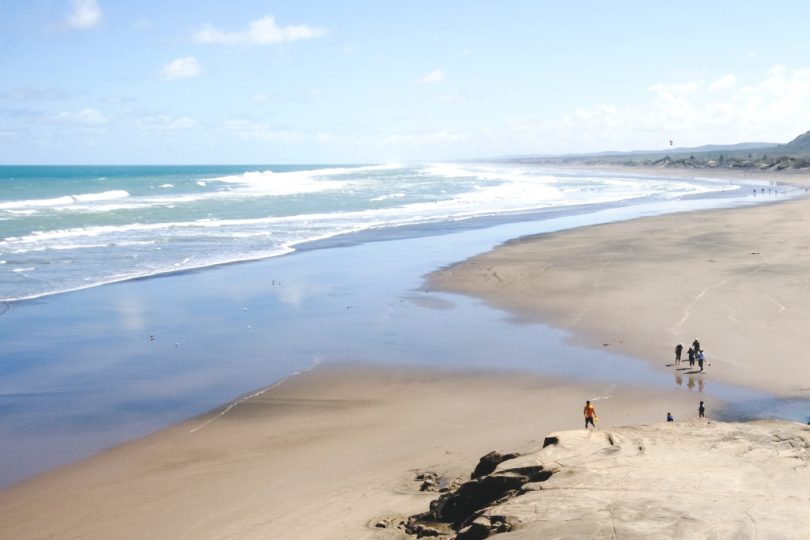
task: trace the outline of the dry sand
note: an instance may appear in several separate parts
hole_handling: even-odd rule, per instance
[[[762,389],[786,396],[810,396],[810,366],[806,336],[810,317],[810,198],[754,207],[676,214],[577,229],[517,240],[430,276],[430,287],[484,298],[495,305],[572,332],[589,347],[610,347],[661,366],[672,363],[676,343],[684,343],[684,359],[688,347],[697,336],[708,361],[707,378]]]
[[[0,492],[0,537],[12,539],[219,539],[223,538],[324,539],[401,538],[400,531],[380,531],[373,527],[377,520],[422,512],[435,495],[418,492],[417,470],[433,470],[448,478],[469,475],[479,457],[493,450],[532,452],[539,449],[547,432],[581,427],[584,399],[594,400],[602,427],[662,420],[668,407],[678,419],[696,415],[696,401],[689,393],[576,385],[518,374],[412,372],[369,366],[317,369],[222,410],[113,449]]]

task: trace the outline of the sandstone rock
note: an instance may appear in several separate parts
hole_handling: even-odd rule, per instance
[[[471,475],[471,479],[475,479],[485,475],[491,474],[501,462],[520,456],[520,454],[516,453],[502,455],[499,452],[493,451],[480,458],[479,462]]]
[[[469,525],[459,530],[455,540],[483,540],[487,538],[491,535],[491,525],[488,519],[482,517],[476,519]]]

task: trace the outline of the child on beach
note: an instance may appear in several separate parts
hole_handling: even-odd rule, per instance
[[[697,355],[699,368],[700,372],[704,372],[704,362],[705,358],[704,353],[701,349]]]
[[[682,343],[678,343],[675,348],[675,364],[677,365],[680,363],[681,359],[681,354],[683,349],[683,345]]]
[[[702,401],[700,401],[699,408],[698,407],[699,416],[700,418],[704,418],[705,414],[705,409],[704,402]]]

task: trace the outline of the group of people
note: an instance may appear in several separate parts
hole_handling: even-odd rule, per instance
[[[700,372],[704,372],[705,355],[698,338],[695,339],[687,351],[687,355],[690,367],[694,367],[696,361]],[[680,365],[682,352],[684,347],[682,343],[678,343],[675,348],[675,365]]]
[[[596,423],[598,419],[595,408],[592,404],[590,400],[587,400],[583,411],[585,419],[585,429],[587,430],[589,425],[596,429]],[[705,418],[705,408],[704,401],[700,401],[698,411],[699,418]],[[667,422],[674,422],[674,418],[670,412],[667,412]]]
[[[696,362],[700,372],[704,372],[705,358],[705,354],[701,346],[699,339],[696,337],[687,351],[687,356],[690,367],[694,367]],[[583,411],[585,419],[585,430],[590,424],[595,430],[598,419],[595,408],[588,399],[586,403]],[[675,348],[675,366],[679,365],[684,347],[682,343],[678,343]],[[701,400],[698,409],[698,414],[700,418],[705,418],[705,405]],[[673,422],[674,418],[670,412],[667,412],[666,422]]]

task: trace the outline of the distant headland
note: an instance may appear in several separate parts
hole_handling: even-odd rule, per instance
[[[650,167],[690,169],[738,169],[756,171],[776,171],[810,169],[810,130],[785,144],[757,142],[740,143],[731,145],[708,145],[690,148],[675,147],[663,150],[554,155],[507,156],[496,161],[529,164],[603,166]]]

